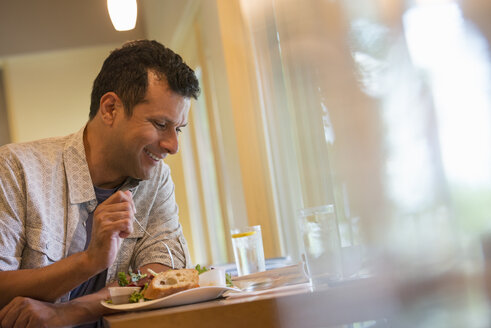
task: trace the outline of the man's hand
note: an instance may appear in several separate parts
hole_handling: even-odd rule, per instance
[[[16,297],[0,311],[0,328],[21,327],[63,327],[68,325],[63,322],[65,318],[64,312],[59,310],[60,304],[55,304],[47,303],[24,297]]]
[[[133,232],[133,222],[135,210],[131,192],[129,191],[118,191],[112,195],[105,201],[98,206],[94,212],[91,239],[87,252],[89,258],[96,268],[101,271],[107,268],[113,263],[115,259],[123,238],[125,238]]]
[[[97,321],[103,315],[119,312],[105,307],[99,302],[109,297],[109,293],[108,288],[104,288],[93,294],[86,295],[66,303],[58,303],[54,304],[23,297],[16,297],[0,311],[0,328],[21,327],[70,327]]]

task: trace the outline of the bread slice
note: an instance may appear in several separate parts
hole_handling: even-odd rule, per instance
[[[197,287],[199,287],[199,277],[197,269],[180,269],[178,270],[170,270],[162,272],[156,275],[149,284],[144,294],[144,299],[156,299],[160,298],[185,290]]]

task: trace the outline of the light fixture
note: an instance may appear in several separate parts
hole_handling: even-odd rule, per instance
[[[114,27],[118,31],[125,31],[130,30],[134,28],[136,24],[137,14],[137,4],[136,0],[107,0],[107,5],[110,18]]]

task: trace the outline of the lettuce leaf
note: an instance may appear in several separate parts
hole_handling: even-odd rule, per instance
[[[144,298],[144,294],[146,290],[148,287],[148,283],[146,283],[144,287],[139,291],[135,291],[130,295],[129,299],[129,303],[137,303],[141,301],[139,300],[145,300]]]
[[[234,287],[232,280],[232,278],[230,274],[229,273],[225,273],[226,281],[226,286],[229,287]]]
[[[124,287],[128,285],[129,283],[129,282],[125,273],[123,272],[118,272],[118,282],[119,286]]]
[[[200,264],[197,264],[195,268],[198,272],[200,274],[201,274],[209,270],[209,269],[204,266],[202,267],[201,268]]]

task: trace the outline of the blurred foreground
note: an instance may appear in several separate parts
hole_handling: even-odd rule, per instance
[[[261,83],[263,114],[272,125],[265,128],[270,144],[272,166],[276,173],[278,202],[286,217],[298,209],[331,204],[335,206],[343,257],[344,279],[317,294],[319,304],[312,307],[311,316],[302,319],[302,327],[490,327],[489,297],[491,288],[491,237],[491,19],[491,2],[486,0],[446,1],[395,1],[243,0],[241,4],[253,44],[258,70],[256,74]],[[278,311],[293,327],[296,319],[291,304],[280,304]],[[297,234],[297,245],[302,245],[302,236]]]

